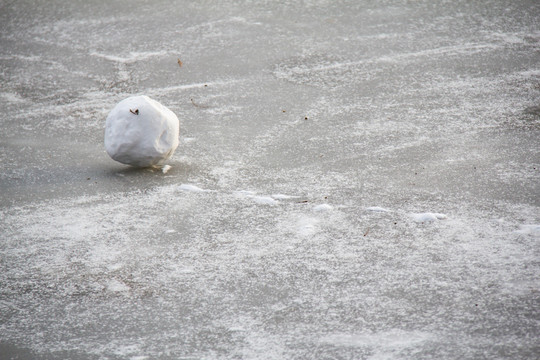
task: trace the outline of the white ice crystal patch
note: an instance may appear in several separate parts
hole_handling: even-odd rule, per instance
[[[256,195],[256,192],[244,190],[239,190],[241,191],[235,191],[234,190],[233,195],[240,198],[247,198],[252,199],[255,203],[259,204],[268,205],[275,205],[279,203],[274,196],[272,196]]]
[[[136,62],[145,60],[149,58],[166,56],[168,52],[164,51],[157,51],[153,52],[130,52],[128,57],[124,56],[124,57],[107,54],[104,54],[96,52],[91,52],[90,55],[102,58],[111,61],[124,64],[128,64]]]
[[[189,184],[182,184],[177,188],[180,190],[190,192],[207,192],[208,190],[203,189],[197,186]]]
[[[236,196],[241,197],[252,197],[256,195],[256,193],[252,191],[246,190],[239,190],[232,193]]]
[[[253,199],[255,202],[259,204],[274,205],[278,203],[279,202],[271,197],[265,196],[254,196]]]
[[[322,204],[315,206],[313,209],[313,211],[318,212],[325,212],[333,210],[333,207],[331,205],[327,204]]]
[[[540,236],[540,224],[534,225],[536,224],[533,224],[529,225],[520,225],[520,229],[516,231],[517,233],[536,236]]]
[[[162,168],[163,175],[164,174],[166,174],[171,168],[171,166],[169,165],[164,165]]]
[[[296,226],[296,230],[297,234],[303,237],[311,236],[317,232],[317,225],[319,221],[318,219],[311,217],[306,217],[301,217],[297,222]]]
[[[126,292],[130,290],[130,287],[126,285],[126,284],[116,279],[112,279],[108,282],[107,286],[107,290],[111,292]]]
[[[289,199],[298,198],[298,196],[292,196],[284,194],[272,194],[271,197],[277,200],[285,200]]]
[[[447,219],[447,215],[440,213],[435,213],[427,212],[425,213],[415,213],[411,214],[412,217],[414,221],[419,222],[432,222],[438,220],[442,220]]]
[[[367,206],[366,211],[377,212],[387,212],[391,211],[382,207],[374,206],[372,207],[368,207]]]

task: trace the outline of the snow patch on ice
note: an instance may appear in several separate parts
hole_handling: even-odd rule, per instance
[[[263,25],[263,23],[255,21],[251,21],[243,17],[235,16],[229,18],[229,21],[248,25]]]
[[[491,35],[492,38],[496,40],[500,40],[506,43],[513,44],[524,44],[525,42],[524,38],[525,34],[523,33],[507,33],[493,32]]]
[[[103,58],[110,61],[127,64],[132,63],[139,61],[145,60],[152,57],[163,56],[167,55],[169,53],[166,51],[158,51],[154,52],[130,52],[128,56],[126,57],[117,56],[109,54],[104,54],[96,52],[91,52],[90,55],[98,57]]]
[[[211,87],[215,87],[230,86],[241,83],[246,82],[246,79],[226,79],[222,80],[217,80],[209,82],[196,83],[188,84],[177,85],[166,87],[161,87],[157,88],[147,89],[147,93],[151,94],[154,96],[159,96],[171,93],[171,92],[188,90],[202,88]]]
[[[109,271],[116,271],[122,268],[124,266],[120,263],[113,263],[115,264],[110,264],[106,266]],[[94,259],[94,256],[93,257]]]
[[[526,70],[520,71],[516,73],[518,79],[519,78],[523,78],[536,77],[540,76],[540,69],[530,69]]]
[[[278,203],[279,202],[271,197],[265,196],[254,196],[253,199],[255,202],[259,204],[274,205]]]
[[[6,101],[13,103],[20,103],[25,101],[22,97],[15,93],[7,92],[2,92],[1,94],[0,92],[0,97]]]
[[[333,207],[331,205],[327,204],[322,204],[315,206],[313,209],[313,211],[318,212],[325,212],[333,210]]]
[[[247,330],[243,327],[239,326],[231,326],[233,327],[229,327],[228,330],[234,332],[243,332]]]
[[[241,191],[237,191],[233,192],[233,195],[237,197],[244,198],[249,198],[259,204],[270,205],[275,205],[279,203],[277,200],[270,196],[258,196],[256,192],[244,190],[239,190]]]
[[[381,207],[375,206],[371,207],[367,207],[366,210],[366,211],[377,212],[390,212],[390,210]]]
[[[291,196],[283,194],[275,194],[271,195],[271,197],[277,200],[285,200],[289,199],[298,198],[298,196]]]
[[[318,219],[311,217],[306,217],[303,217],[298,220],[296,226],[297,226],[296,230],[299,235],[303,237],[306,237],[315,234],[317,231],[317,225],[319,221]]]
[[[196,271],[192,268],[178,268],[175,272],[178,274],[191,274],[195,272]]]
[[[166,174],[171,168],[171,166],[169,165],[164,165],[162,168],[163,175],[164,174]]]
[[[246,190],[239,190],[232,193],[236,196],[241,197],[252,197],[256,195],[256,193],[252,191]]]
[[[535,236],[540,237],[540,224],[533,224],[529,225],[520,225],[520,229],[515,231],[518,233],[527,235],[531,235]]]
[[[207,192],[210,190],[206,190],[194,185],[188,184],[182,184],[177,188],[180,190],[190,192]]]
[[[113,279],[109,281],[107,285],[107,290],[113,292],[126,292],[130,290],[130,287],[118,280],[114,279]]]
[[[417,222],[432,222],[438,220],[442,220],[447,219],[447,215],[440,213],[435,213],[428,212],[424,213],[415,213],[411,214],[412,218]]]

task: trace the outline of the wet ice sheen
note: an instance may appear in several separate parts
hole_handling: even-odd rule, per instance
[[[313,1],[263,4],[246,1],[228,0],[218,3],[182,2],[64,2],[61,9],[51,2],[10,2],[2,5],[0,41],[0,163],[0,355],[7,358],[140,359],[412,359],[537,358],[538,304],[539,168],[539,90],[540,5],[533,1],[437,1],[423,2]],[[183,142],[163,168],[137,169],[112,162],[103,149],[104,120],[116,103],[135,94],[147,94],[165,104],[181,119]]]

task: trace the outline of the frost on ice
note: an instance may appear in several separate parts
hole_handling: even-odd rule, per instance
[[[367,207],[366,209],[367,211],[376,212],[387,212],[391,211],[382,207],[377,206],[373,206],[371,207]]]
[[[138,167],[144,167],[159,165],[172,156],[179,143],[179,121],[176,115],[168,108],[156,101],[146,96],[134,96],[126,99],[117,104],[109,114],[106,120],[105,135],[105,148],[111,158],[121,163]]]
[[[179,189],[183,191],[194,192],[205,192],[208,191],[201,188],[194,185],[186,184],[181,184],[179,187]]]
[[[531,235],[540,237],[540,225],[536,224],[537,225],[521,225],[519,230],[515,231],[518,233],[527,235]]]
[[[411,214],[412,218],[417,222],[432,222],[438,220],[442,220],[447,219],[447,215],[440,213],[435,213],[428,212],[424,213],[417,213]]]
[[[333,210],[333,207],[331,205],[327,204],[322,204],[315,206],[313,209],[313,211],[318,212],[324,212]]]

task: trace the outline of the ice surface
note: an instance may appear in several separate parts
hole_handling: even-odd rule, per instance
[[[408,348],[413,348],[419,346],[423,343],[430,341],[432,338],[432,334],[418,331],[411,331],[409,332],[398,329],[390,329],[390,330],[378,333],[356,334],[335,334],[327,336],[322,339],[322,343],[330,344],[338,346],[364,348],[368,347],[374,350],[367,358],[375,360],[380,359],[396,358]]]
[[[427,213],[415,213],[411,214],[411,215],[416,222],[428,222],[447,219],[447,215],[439,213],[425,212]]]
[[[533,359],[538,358],[540,179],[540,22],[538,1],[350,1],[256,2],[249,0],[211,2],[123,1],[108,2],[6,1],[0,8],[0,358],[38,359]],[[120,100],[142,93],[168,106],[181,119],[182,137],[179,148],[163,168],[136,169],[112,162],[103,148],[105,118]]]

